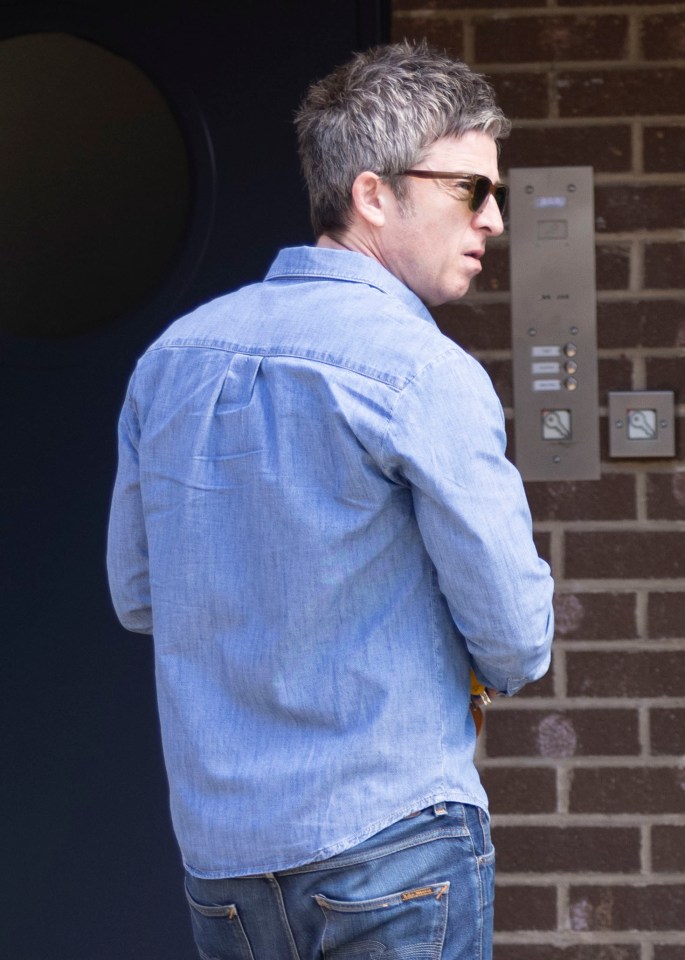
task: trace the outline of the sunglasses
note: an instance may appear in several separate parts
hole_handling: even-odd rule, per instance
[[[501,183],[493,183],[490,179],[483,175],[468,174],[460,173],[409,169],[399,175],[425,179],[448,180],[457,181],[468,189],[467,199],[470,210],[474,213],[479,212],[485,204],[491,194],[494,197],[501,215],[503,213],[506,205],[508,193],[508,187]]]

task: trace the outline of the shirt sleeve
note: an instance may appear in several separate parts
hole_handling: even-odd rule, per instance
[[[124,627],[132,631],[147,634],[152,634],[152,616],[147,545],[139,476],[138,446],[140,430],[133,401],[129,393],[119,420],[119,460],[109,519],[107,554],[107,566],[110,590],[116,614]]]
[[[532,522],[520,475],[505,456],[506,438],[503,412],[489,378],[480,364],[455,345],[427,366],[401,391],[383,444],[391,469],[411,486],[416,517],[427,550],[437,571],[438,582],[455,624],[465,640],[478,679],[487,686],[509,695],[545,674],[549,666],[553,631],[552,595],[553,583],[548,565],[538,557],[532,538]]]

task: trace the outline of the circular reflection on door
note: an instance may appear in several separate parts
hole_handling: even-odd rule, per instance
[[[0,41],[0,302],[0,329],[12,335],[61,339],[95,330],[121,317],[151,298],[174,262],[184,236],[189,214],[189,162],[184,140],[169,106],[147,76],[132,63],[96,44],[64,33],[32,33]]]

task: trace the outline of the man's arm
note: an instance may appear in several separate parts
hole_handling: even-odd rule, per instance
[[[435,566],[440,586],[456,625],[465,640],[479,681],[488,687],[511,696],[527,683],[539,678],[548,670],[553,630],[552,596],[553,584],[548,565],[538,557],[532,538],[532,524],[520,474],[504,456],[506,441],[502,409],[486,373],[479,364],[455,346],[425,368],[404,391],[396,406],[386,440],[386,449],[400,474],[411,484],[417,520],[427,550]]]
[[[138,455],[139,427],[133,403],[129,395],[122,411],[119,423],[119,461],[110,514],[107,553],[107,566],[111,595],[116,613],[123,626],[132,631],[147,634],[152,633],[152,617],[148,563],[148,551],[140,487]]]

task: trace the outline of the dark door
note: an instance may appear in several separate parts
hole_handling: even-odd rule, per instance
[[[181,886],[181,865],[170,827],[156,715],[150,640],[123,632],[112,613],[106,586],[104,556],[108,504],[115,466],[115,429],[126,381],[141,350],[169,321],[194,305],[261,275],[279,246],[310,241],[306,203],[297,167],[292,115],[307,84],[358,49],[387,38],[389,3],[348,0],[255,0],[242,4],[190,0],[166,4],[141,0],[113,4],[0,3],[0,257],[3,293],[0,314],[0,382],[3,416],[1,567],[3,665],[3,765],[4,903],[0,955],[18,960],[183,960],[194,956]]]

